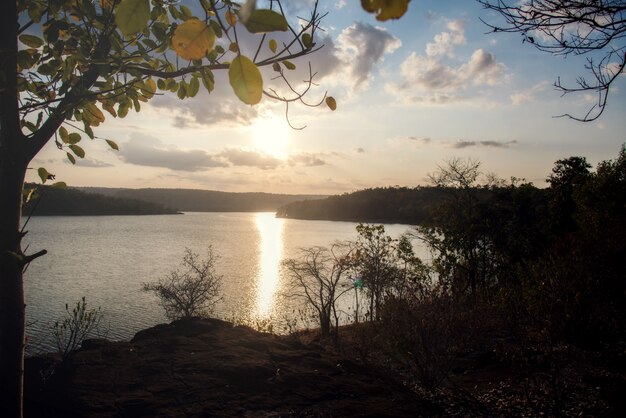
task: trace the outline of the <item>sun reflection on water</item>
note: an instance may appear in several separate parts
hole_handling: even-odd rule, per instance
[[[255,223],[260,236],[259,261],[259,270],[257,288],[257,295],[256,314],[260,317],[267,317],[271,313],[273,306],[279,280],[280,264],[283,252],[283,230],[284,220],[275,217],[275,213],[257,213],[255,217]]]

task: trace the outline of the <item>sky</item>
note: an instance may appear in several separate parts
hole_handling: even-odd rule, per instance
[[[498,16],[489,13],[473,0],[413,0],[406,15],[398,21],[380,22],[361,9],[359,0],[321,0],[321,13],[327,12],[314,41],[325,46],[316,53],[293,61],[297,66],[291,78],[298,87],[306,76],[310,62],[316,84],[306,96],[307,103],[319,102],[326,92],[337,100],[336,112],[325,107],[289,106],[290,123],[303,130],[290,129],[285,117],[285,105],[265,98],[257,106],[242,105],[231,91],[225,74],[216,74],[216,90],[182,101],[170,94],[159,95],[122,120],[110,117],[94,131],[98,137],[116,140],[121,150],[112,151],[102,139],[81,144],[88,154],[73,167],[51,141],[31,164],[32,168],[43,167],[71,186],[127,187],[132,188],[156,187],[305,194],[338,194],[371,187],[428,185],[427,176],[452,158],[480,160],[482,171],[504,178],[523,178],[542,188],[556,160],[576,155],[585,156],[594,166],[601,161],[615,158],[626,139],[626,75],[622,74],[613,86],[606,111],[596,122],[584,123],[554,116],[569,113],[583,116],[597,98],[592,94],[562,95],[552,86],[559,77],[563,83],[574,86],[577,75],[586,75],[584,57],[556,57],[537,51],[517,34],[491,33],[482,21],[499,22]],[[310,0],[284,1],[295,25]],[[263,72],[267,85],[271,87],[271,70]],[[30,170],[27,180],[36,181],[36,170]]]

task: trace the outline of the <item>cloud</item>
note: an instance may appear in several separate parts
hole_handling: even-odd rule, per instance
[[[477,87],[494,86],[503,83],[508,77],[506,67],[498,61],[493,54],[482,49],[476,49],[466,61],[455,59],[454,49],[466,42],[464,34],[464,21],[457,20],[446,23],[447,31],[434,36],[434,42],[426,44],[425,55],[421,55],[413,50],[400,65],[401,79],[400,83],[391,83],[387,85],[387,90],[410,102],[430,105],[472,100],[481,93],[474,91]]]
[[[255,150],[251,150],[232,148],[223,151],[218,155],[225,160],[234,166],[246,166],[259,168],[265,170],[274,169],[281,165],[282,161],[279,159]]]
[[[526,103],[532,102],[536,100],[536,94],[544,91],[549,84],[546,80],[536,85],[529,89],[515,93],[511,94],[510,97],[512,105],[517,106]]]
[[[347,4],[347,1],[345,0],[339,0],[335,2],[334,7],[336,10],[340,10],[344,8]]]
[[[131,139],[120,147],[119,158],[126,163],[144,166],[168,168],[177,171],[201,171],[208,168],[221,167],[225,167],[226,164],[213,156],[202,150],[182,150],[172,145],[166,145],[155,138],[139,134],[135,134]]]
[[[418,142],[423,144],[427,144],[431,142],[431,138],[426,137],[422,137],[410,136],[406,138],[407,140],[412,141]]]
[[[300,165],[308,167],[320,166],[327,165],[327,163],[323,158],[322,160],[322,155],[318,154],[305,153],[301,153],[289,157],[288,161],[290,165]]]
[[[111,167],[115,166],[113,164],[102,161],[99,160],[86,158],[84,159],[77,158],[76,161],[76,165],[81,167],[100,168]]]
[[[240,102],[229,93],[230,97],[217,97],[213,93],[210,95],[203,91],[195,98],[182,101],[170,95],[155,97],[150,104],[156,108],[167,110],[173,118],[174,126],[181,128],[212,126],[219,124],[242,125],[249,125],[259,116],[259,110],[257,107],[247,106]]]
[[[517,144],[517,141],[515,140],[503,142],[504,141],[494,141],[490,140],[480,141],[474,141],[460,140],[452,144],[452,148],[458,149],[462,149],[464,148],[481,146],[483,147],[506,148],[510,147],[512,145]]]
[[[366,23],[356,22],[343,30],[337,39],[338,43],[338,50],[337,54],[340,60],[349,67],[349,72],[353,82],[353,86],[356,87],[366,84],[370,78],[375,65],[381,62],[386,54],[390,54],[400,47],[402,43],[399,39],[393,36],[384,28],[376,27]]]
[[[364,148],[360,147],[355,150],[358,153],[364,153],[367,151]]]

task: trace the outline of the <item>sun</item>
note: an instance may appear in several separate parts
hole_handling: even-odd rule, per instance
[[[278,118],[267,118],[256,122],[252,127],[252,136],[255,147],[270,155],[280,159],[285,159],[287,156],[287,151],[289,143],[290,135],[288,124],[282,119]]]

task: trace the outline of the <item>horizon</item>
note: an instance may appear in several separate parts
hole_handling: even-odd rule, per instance
[[[380,23],[358,5],[340,0],[319,5],[329,15],[321,22],[325,31],[316,41],[326,46],[310,57],[318,85],[307,98],[310,103],[322,98],[326,91],[338,100],[335,113],[326,108],[290,107],[290,121],[297,126],[308,125],[303,131],[289,129],[282,105],[265,100],[253,108],[240,103],[230,90],[225,73],[216,72],[216,90],[210,95],[204,92],[183,102],[170,93],[158,96],[124,119],[107,118],[103,125],[95,129],[96,136],[117,141],[121,151],[112,151],[103,140],[95,140],[85,147],[87,155],[73,167],[51,141],[32,163],[26,180],[36,181],[36,168],[42,166],[69,185],[80,187],[173,188],[287,194],[340,194],[368,188],[391,186],[412,187],[427,185],[426,176],[453,157],[481,161],[484,172],[492,172],[505,179],[516,176],[543,188],[555,160],[583,155],[594,167],[601,161],[615,158],[626,139],[626,79],[623,72],[612,88],[606,110],[598,121],[583,123],[553,116],[569,112],[583,115],[597,97],[584,94],[561,96],[552,85],[560,77],[564,84],[574,85],[578,75],[585,75],[585,56],[558,57],[539,52],[515,34],[485,34],[489,30],[479,19],[498,23],[498,18],[482,9],[477,2],[412,2],[406,15],[400,20]],[[307,64],[307,59],[297,59],[293,80],[298,81]],[[289,4],[288,16],[303,15],[302,1]]]

